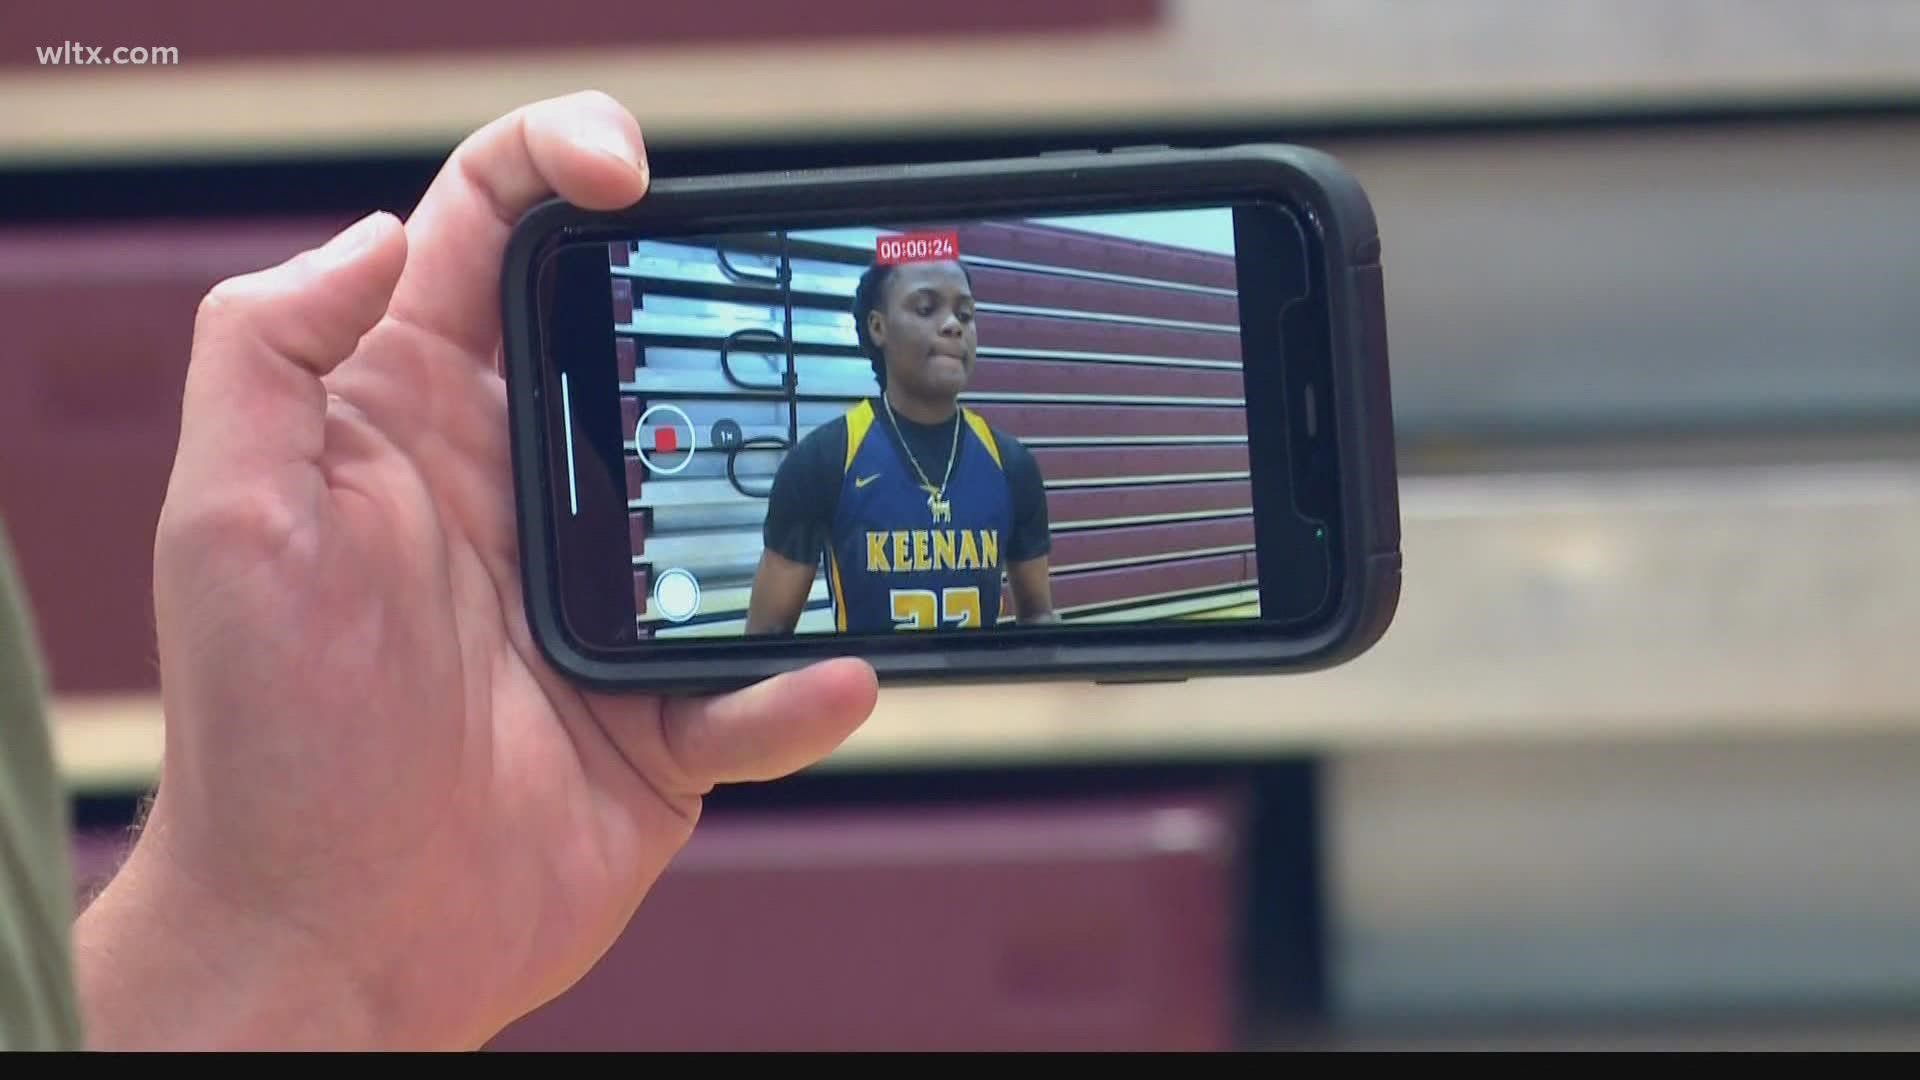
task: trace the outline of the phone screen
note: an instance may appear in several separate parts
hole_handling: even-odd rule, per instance
[[[574,632],[601,645],[802,635],[1027,632],[1308,620],[1329,601],[1336,496],[1324,355],[1324,315],[1313,303],[1307,232],[1280,207],[1222,205],[640,237],[559,247],[548,259],[540,286],[561,586]]]

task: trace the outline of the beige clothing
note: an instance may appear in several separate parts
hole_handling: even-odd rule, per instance
[[[69,804],[53,753],[42,658],[32,632],[25,594],[13,571],[11,546],[0,522],[0,1050],[69,1050],[82,1048],[82,1034],[72,968],[71,929],[74,912],[74,887],[71,868]]]

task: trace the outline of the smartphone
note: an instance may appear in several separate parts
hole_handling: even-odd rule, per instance
[[[1321,669],[1365,652],[1390,624],[1399,597],[1400,539],[1378,229],[1361,185],[1333,158],[1300,146],[1248,146],[1224,149],[1113,149],[994,161],[658,180],[635,206],[603,213],[550,201],[518,222],[503,273],[504,355],[525,601],[535,640],[557,669],[590,688],[670,693],[723,691],[835,655],[864,656],[884,681],[1153,680]]]

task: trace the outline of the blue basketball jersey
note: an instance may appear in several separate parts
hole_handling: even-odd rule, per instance
[[[996,625],[1000,613],[1003,573],[1003,541],[1012,535],[1012,496],[993,434],[983,418],[962,408],[962,429],[943,500],[929,501],[932,493],[877,418],[874,404],[867,400],[847,413],[847,452],[828,556],[828,575],[839,631],[856,633],[898,630],[961,630]],[[920,464],[937,486],[945,459]]]

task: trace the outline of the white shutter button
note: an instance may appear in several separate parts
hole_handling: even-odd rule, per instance
[[[700,600],[700,590],[696,578],[686,569],[672,568],[661,574],[654,587],[654,602],[657,609],[664,618],[677,623],[686,621],[698,612]]]

